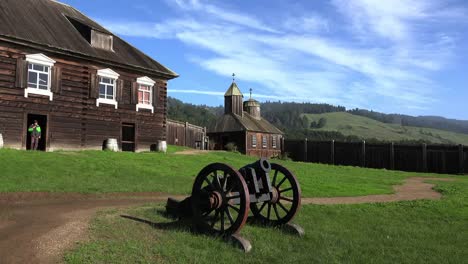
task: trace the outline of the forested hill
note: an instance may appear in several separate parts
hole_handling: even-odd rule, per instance
[[[179,121],[188,122],[192,124],[204,127],[209,127],[214,124],[218,115],[221,115],[224,111],[222,107],[211,107],[203,105],[195,105],[183,102],[179,100],[172,97],[168,97],[168,118]]]
[[[443,117],[435,116],[417,116],[417,117],[405,115],[397,114],[385,114],[377,112],[360,109],[354,109],[348,111],[349,113],[366,117],[385,123],[394,124],[399,124],[404,126],[425,127],[438,129],[450,131],[459,133],[463,133],[468,134],[468,121],[464,120],[448,119]]]
[[[345,107],[326,104],[298,103],[283,102],[266,102],[261,104],[261,114],[266,119],[286,133],[286,138],[295,138],[299,139],[308,138],[314,140],[323,140],[356,141],[362,139],[362,135],[355,135],[336,130],[324,130],[327,121],[326,117],[316,120],[312,120],[308,114],[322,114],[338,112],[347,112],[352,115],[365,117],[379,122],[406,127],[420,127],[431,128],[459,133],[468,134],[468,121],[457,120],[440,117],[423,116],[417,117],[405,115],[393,114],[386,114],[360,109],[347,110]],[[196,125],[209,127],[214,124],[218,116],[222,115],[224,110],[223,106],[213,107],[202,105],[196,105],[185,103],[169,96],[168,101],[168,112],[169,118],[176,120],[189,122]],[[352,120],[342,119],[343,127],[347,126],[353,126]],[[424,141],[431,142],[423,138],[419,140],[413,138],[410,140],[419,142]],[[386,140],[378,137],[374,141],[384,141]]]

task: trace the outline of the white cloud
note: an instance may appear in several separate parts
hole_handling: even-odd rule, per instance
[[[229,23],[235,24],[258,30],[270,32],[274,33],[278,33],[280,32],[266,25],[257,19],[251,16],[239,13],[226,10],[213,5],[203,3],[197,0],[176,0],[175,3],[181,8],[188,11],[192,11],[196,12],[205,13],[210,16],[215,17]]]
[[[311,12],[307,15],[289,18],[277,29],[269,26],[258,18],[194,0],[189,1],[177,0],[176,5],[183,14],[179,17],[165,20],[159,23],[117,22],[100,21],[113,31],[123,35],[176,39],[190,46],[209,51],[211,55],[188,54],[189,61],[223,77],[235,71],[239,79],[256,83],[264,92],[255,96],[260,98],[299,101],[325,102],[353,107],[364,107],[378,109],[377,101],[382,103],[386,97],[397,108],[417,109],[426,107],[434,102],[434,91],[437,85],[431,78],[432,73],[443,68],[453,56],[456,40],[450,34],[430,27],[435,24],[442,27],[446,17],[455,15],[464,16],[461,8],[444,8],[433,0],[424,3],[406,0],[385,1],[359,0],[353,1],[331,0],[339,14],[344,14],[343,19],[352,25],[352,30],[338,23],[330,24],[328,18]],[[169,92],[194,93],[220,96],[224,91],[172,89]]]
[[[285,29],[291,32],[308,33],[315,33],[325,31],[325,32],[329,31],[329,21],[326,19],[316,14],[310,14],[310,15],[299,17],[290,17],[284,21],[283,26]]]

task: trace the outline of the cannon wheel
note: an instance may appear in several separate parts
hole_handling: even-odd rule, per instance
[[[268,225],[278,226],[286,224],[292,220],[300,209],[301,201],[301,191],[299,183],[293,173],[281,165],[274,163],[271,164],[272,169],[269,176],[273,175],[272,184],[273,191],[271,200],[259,203],[255,203],[251,205],[251,210],[255,218]]]
[[[249,192],[245,181],[239,172],[230,166],[222,163],[213,163],[202,169],[196,178],[192,191],[192,207],[196,230],[222,236],[229,236],[238,233],[245,223],[248,216],[250,204]]]

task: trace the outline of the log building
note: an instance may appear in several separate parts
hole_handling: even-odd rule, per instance
[[[212,148],[218,150],[226,149],[226,145],[230,143],[234,144],[240,152],[248,155],[262,157],[268,157],[277,156],[281,154],[283,138],[283,132],[261,117],[260,106],[259,102],[251,98],[244,102],[242,94],[234,79],[225,94],[224,115],[219,118],[214,126],[209,130],[207,134],[212,144]]]
[[[174,78],[178,75],[104,28],[71,6],[50,0],[1,0],[0,5],[0,132],[3,136],[5,147],[21,149],[28,149],[30,144],[27,128],[34,120],[38,120],[42,130],[42,138],[38,147],[43,150],[72,149],[102,149],[103,143],[107,138],[116,138],[122,150],[135,151],[149,150],[157,141],[166,139],[167,81]]]

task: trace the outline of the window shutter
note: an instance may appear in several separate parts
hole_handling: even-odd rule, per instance
[[[90,75],[90,87],[89,94],[90,98],[98,98],[99,96],[99,92],[98,77],[96,72],[92,72]]]
[[[123,100],[124,81],[125,80],[119,79],[117,79],[117,83],[115,84],[117,84],[116,89],[117,89],[116,94],[116,99],[118,102],[122,102]]]
[[[19,88],[26,88],[27,86],[27,63],[25,59],[23,58],[17,58],[16,71],[16,75],[15,86]]]
[[[61,91],[62,70],[61,67],[55,66],[53,67],[52,68],[52,78],[51,91],[54,93],[60,93]]]
[[[138,102],[138,83],[136,82],[132,82],[131,95],[131,103],[133,104],[137,104]]]
[[[155,108],[158,104],[159,92],[158,86],[156,85],[154,85],[153,88],[153,95],[152,93],[153,97],[152,100],[153,100],[152,104]]]

